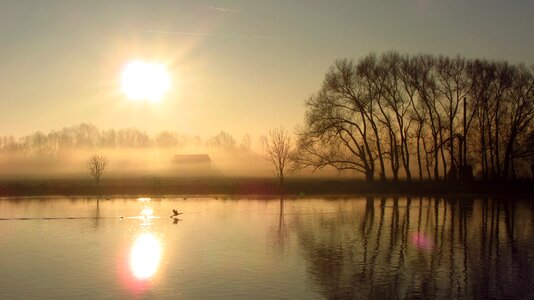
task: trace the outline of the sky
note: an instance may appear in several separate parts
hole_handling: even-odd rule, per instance
[[[319,89],[325,73],[337,58],[352,58],[356,60],[372,52],[379,53],[391,50],[409,54],[425,53],[505,60],[514,63],[534,64],[534,0],[458,0],[318,1],[259,1],[97,0],[89,1],[67,0],[0,0],[0,135],[22,136],[40,130],[45,132],[85,122],[94,124],[101,129],[135,127],[153,133],[163,130],[172,130],[194,135],[209,136],[224,130],[237,137],[247,134],[259,136],[276,127],[283,126],[290,129],[303,122],[306,98]],[[171,91],[158,103],[128,100],[120,91],[120,74],[125,65],[136,59],[165,64],[171,75]]]

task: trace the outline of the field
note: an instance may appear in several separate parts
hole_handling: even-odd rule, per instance
[[[320,195],[394,195],[411,196],[465,194],[480,195],[534,195],[534,186],[530,180],[511,182],[476,182],[468,184],[463,184],[444,182],[377,182],[370,183],[356,179],[308,178],[290,178],[282,185],[274,178],[256,177],[133,177],[131,178],[111,178],[103,180],[98,187],[91,179],[42,179],[8,180],[0,181],[0,196],[86,196],[143,195],[224,195],[295,196]]]

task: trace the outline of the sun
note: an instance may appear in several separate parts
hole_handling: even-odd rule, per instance
[[[169,90],[171,86],[171,79],[165,65],[156,63],[151,63],[139,60],[134,60],[127,64],[122,71],[120,79],[121,91],[129,100],[145,101],[156,102],[160,101]]]

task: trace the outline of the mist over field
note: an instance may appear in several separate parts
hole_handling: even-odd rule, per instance
[[[105,178],[158,177],[218,177],[222,176],[245,177],[271,177],[275,175],[271,165],[266,161],[262,143],[266,137],[261,136],[255,139],[248,135],[244,136],[240,140],[225,132],[206,138],[184,135],[171,131],[164,131],[152,136],[137,128],[101,130],[92,124],[82,124],[46,133],[38,132],[24,137],[0,136],[0,179],[22,180],[27,179],[63,179],[74,178],[78,179],[89,178],[87,161],[93,154],[103,154],[108,160],[109,164],[105,174]],[[331,170],[323,170],[312,173],[308,170],[294,170],[290,173],[295,176],[321,176],[332,175],[339,176],[338,172]]]

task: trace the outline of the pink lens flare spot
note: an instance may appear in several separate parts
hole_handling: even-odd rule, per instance
[[[411,241],[414,246],[419,249],[424,250],[432,250],[433,246],[431,239],[423,233],[419,232],[413,232],[411,236]]]

